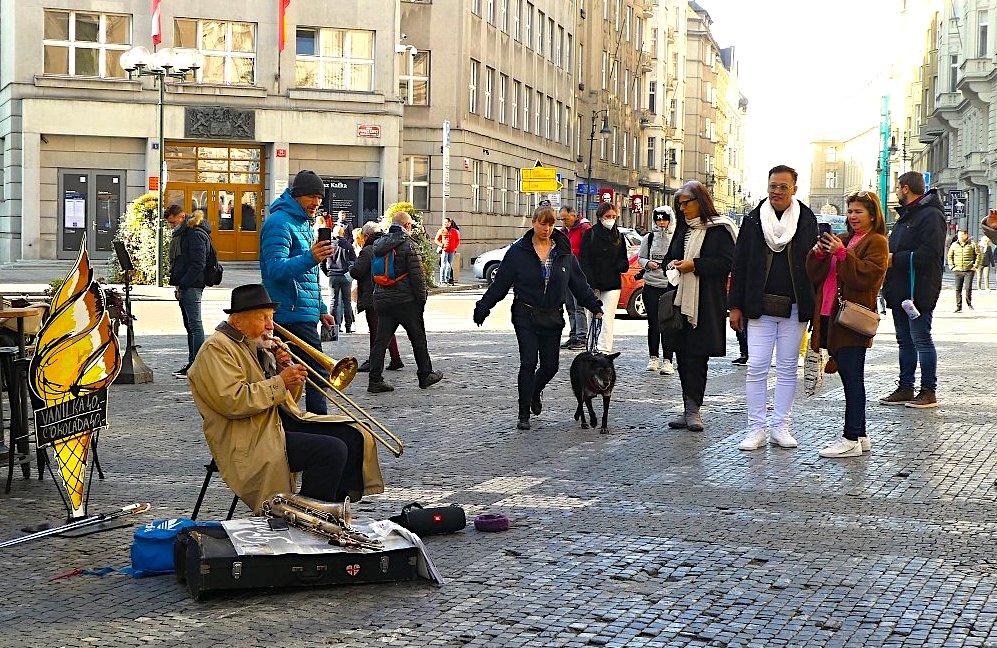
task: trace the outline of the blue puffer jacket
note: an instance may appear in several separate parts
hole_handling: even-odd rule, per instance
[[[263,224],[260,234],[260,270],[263,283],[272,299],[280,304],[274,315],[275,321],[282,324],[300,322],[317,323],[321,314],[328,313],[321,295],[318,264],[312,255],[310,249],[314,239],[314,233],[304,210],[286,189],[270,206],[270,214]]]

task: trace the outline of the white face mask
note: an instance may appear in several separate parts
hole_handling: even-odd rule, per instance
[[[603,219],[605,220],[601,220],[601,224],[606,228],[608,229],[612,229],[615,225],[617,220],[613,219]]]

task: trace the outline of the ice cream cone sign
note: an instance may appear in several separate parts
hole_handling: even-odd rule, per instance
[[[36,442],[39,448],[53,446],[68,499],[67,504],[72,519],[86,515],[85,497],[88,459],[94,435],[107,424],[107,389],[119,372],[121,363],[118,341],[112,330],[103,291],[93,277],[83,239],[79,259],[51,300],[48,318],[36,337],[36,350],[29,366],[29,387],[34,397]]]

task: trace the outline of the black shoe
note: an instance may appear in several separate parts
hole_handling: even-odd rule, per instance
[[[531,425],[528,416],[520,416],[516,426],[518,430],[531,430]]]
[[[542,410],[542,392],[538,392],[533,395],[533,398],[531,404],[531,412],[535,415],[541,414]]]
[[[402,369],[404,365],[400,358],[398,359],[394,359],[387,365],[386,369],[394,371]]]
[[[963,310],[961,309],[963,308],[959,307],[954,310],[954,313],[959,313]]]
[[[731,361],[731,365],[742,366],[746,366],[748,362],[748,357],[744,356],[741,356]]]
[[[576,341],[569,339],[560,345],[561,350],[562,349],[569,349],[571,346]]]
[[[382,393],[394,391],[393,387],[383,381],[379,381],[377,382],[370,382],[368,386],[367,391],[371,393]]]
[[[346,329],[346,333],[348,334],[352,334],[353,332],[353,330],[351,326],[347,326]]]
[[[443,372],[436,371],[424,376],[420,377],[419,382],[419,388],[426,389],[442,380],[443,376]]]
[[[190,366],[189,364],[173,372],[173,376],[181,379],[186,378],[187,372]]]
[[[358,367],[357,372],[361,373],[370,372],[370,362],[368,358]]]
[[[970,310],[974,310],[974,308],[972,304],[967,302],[967,304],[966,304],[969,309]]]
[[[577,341],[566,347],[570,350],[585,350],[587,347],[587,343],[584,341]]]

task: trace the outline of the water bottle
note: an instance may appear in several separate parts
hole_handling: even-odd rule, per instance
[[[906,299],[902,301],[901,305],[903,309],[911,320],[917,319],[921,315],[919,311],[911,299]]]

